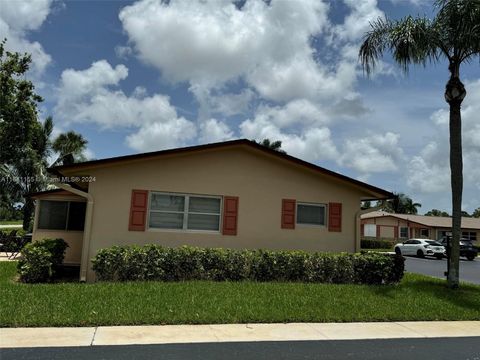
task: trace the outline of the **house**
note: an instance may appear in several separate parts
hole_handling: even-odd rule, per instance
[[[398,241],[410,238],[422,238],[440,240],[445,236],[447,232],[451,232],[452,220],[450,217],[442,217],[402,214],[394,214],[381,211],[376,211],[367,213],[361,215],[361,234],[362,238],[367,238],[386,239]],[[472,218],[462,217],[462,237],[471,240],[475,241],[480,238],[480,218]]]
[[[33,194],[36,204],[33,239],[60,237],[69,243],[65,263],[80,264],[80,280],[94,281],[94,274],[90,267],[90,259],[101,249],[116,245],[157,243],[166,246],[188,245],[206,247],[289,249],[311,251],[354,252],[360,249],[360,201],[393,198],[392,193],[265,147],[248,140],[236,140],[224,142],[85,162],[50,169],[60,189]]]

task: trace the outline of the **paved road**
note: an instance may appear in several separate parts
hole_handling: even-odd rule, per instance
[[[1,360],[22,359],[51,360],[61,359],[80,360],[102,359],[107,360],[157,359],[168,360],[211,360],[288,359],[292,360],[301,359],[339,360],[346,359],[365,360],[363,359],[418,360],[432,359],[441,360],[480,360],[480,337],[475,337],[465,338],[407,339],[385,340],[322,341],[280,342],[219,343],[161,345],[100,346],[64,348],[34,348],[0,349],[0,356]]]
[[[447,259],[438,260],[434,258],[419,258],[408,256],[406,256],[406,264],[405,262],[406,271],[416,273],[443,278],[445,278],[444,273],[447,269]],[[465,260],[461,258],[460,265],[460,276],[461,280],[478,284],[480,284],[480,258],[478,257],[473,261]]]

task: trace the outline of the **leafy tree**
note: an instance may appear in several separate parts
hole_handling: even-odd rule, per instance
[[[254,139],[253,141],[261,145],[273,150],[286,154],[286,152],[285,151],[281,149],[282,143],[283,142],[278,140],[276,141],[271,141],[270,139],[266,138],[260,142],[256,142]]]
[[[34,86],[25,76],[32,60],[29,55],[9,52],[4,49],[6,39],[0,45],[0,162],[2,169],[2,183],[7,186],[0,190],[3,199],[8,198],[12,201],[19,201],[26,193],[40,190],[45,183],[44,169],[49,150],[49,139],[53,126],[51,118],[49,118],[42,124],[38,119],[37,105],[42,101],[41,97],[35,93]],[[26,230],[29,226],[33,210],[33,201],[27,197],[24,202],[23,211],[23,226]]]
[[[85,161],[86,159],[83,153],[85,149],[88,142],[81,134],[76,133],[72,131],[68,131],[70,132],[60,134],[53,142],[52,149],[59,154],[59,158],[55,161],[54,165],[61,165],[59,164],[67,165],[72,163],[81,161]]]
[[[449,217],[450,216],[448,212],[442,211],[437,209],[433,209],[424,214],[426,215],[425,216],[445,217]]]
[[[427,63],[439,63],[446,60],[450,74],[445,90],[445,99],[450,108],[450,158],[452,201],[452,247],[449,262],[448,286],[456,289],[459,285],[459,242],[461,235],[461,212],[463,185],[463,173],[461,127],[461,104],[466,95],[466,90],[460,79],[460,70],[463,63],[472,61],[480,56],[480,0],[437,0],[435,4],[437,12],[433,19],[408,16],[400,20],[380,19],[371,24],[371,30],[367,33],[359,52],[359,56],[364,69],[369,75],[385,51],[391,52],[395,61],[407,72],[410,65],[421,65],[426,66]]]
[[[419,203],[414,203],[412,199],[406,195],[402,193],[394,193],[396,197],[392,200],[384,200],[377,202],[376,206],[380,206],[382,210],[390,213],[405,214],[412,214],[414,215],[418,213],[418,209],[422,205]]]
[[[476,218],[480,218],[480,207],[479,207],[475,209],[472,214],[472,217]]]
[[[5,50],[6,39],[0,43],[0,189],[0,213],[4,216],[9,216],[17,203],[22,202],[23,222],[24,229],[29,229],[34,208],[33,202],[27,194],[45,189],[49,181],[46,175],[47,160],[52,150],[50,138],[53,128],[53,122],[50,116],[42,123],[39,119],[37,105],[44,100],[35,91],[34,84],[26,78],[31,62],[30,55],[9,52]],[[56,140],[54,150],[63,155],[70,153],[74,159],[81,159],[81,154],[86,144],[86,140],[80,135],[70,132],[60,135]]]
[[[461,212],[461,216],[464,217],[473,217],[467,212],[462,210]]]
[[[372,201],[364,201],[363,203],[362,201],[361,208],[363,210],[370,209],[372,207],[371,202]]]

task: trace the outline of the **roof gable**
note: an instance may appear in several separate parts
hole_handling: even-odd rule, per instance
[[[170,156],[180,154],[185,154],[202,151],[209,151],[237,147],[247,147],[286,162],[309,169],[320,174],[337,179],[364,190],[371,194],[373,199],[384,199],[393,198],[393,194],[385,190],[332,171],[284,153],[273,150],[249,140],[244,139],[230,141],[165,150],[117,157],[103,159],[50,168],[49,171],[54,174],[62,176],[65,172],[69,173],[73,171],[86,171],[93,168],[103,167],[126,162],[139,161],[145,161],[165,156]]]

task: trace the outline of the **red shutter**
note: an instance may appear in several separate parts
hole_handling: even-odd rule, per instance
[[[378,225],[376,227],[376,238],[379,239],[380,239],[381,235],[381,227],[382,226]]]
[[[146,223],[146,218],[148,199],[148,190],[132,190],[131,201],[130,215],[129,222],[129,231],[145,231]]]
[[[362,224],[361,225],[361,237],[364,237],[364,226],[366,225]]]
[[[284,229],[295,229],[295,218],[296,204],[296,200],[292,199],[282,199],[282,205],[281,224],[281,228]]]
[[[239,198],[232,196],[224,196],[223,222],[223,235],[237,235],[238,211]]]
[[[342,222],[342,204],[340,203],[329,203],[329,217],[328,230],[331,232],[341,232]]]
[[[398,226],[394,226],[394,238],[395,240],[399,238],[399,228]]]

